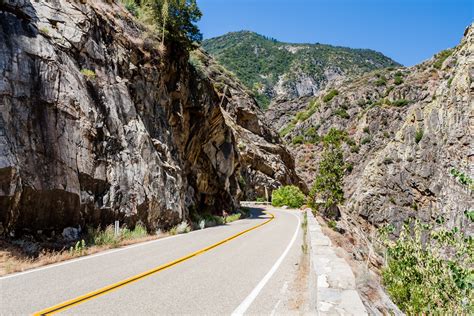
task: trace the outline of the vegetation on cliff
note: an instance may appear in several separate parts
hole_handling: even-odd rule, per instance
[[[200,20],[202,14],[197,5],[196,0],[122,0],[125,7],[129,12],[146,24],[156,33],[163,43],[165,38],[177,43],[185,48],[190,49],[195,48],[197,44],[201,42],[202,36],[196,23]]]
[[[389,239],[388,234],[394,229],[390,224],[381,230],[383,244],[387,250],[387,264],[382,273],[384,283],[388,291],[395,302],[400,308],[409,314],[447,314],[468,315],[474,312],[473,302],[474,298],[474,239],[457,228],[448,229],[440,226],[444,219],[439,219],[437,224],[424,224],[417,220],[405,222],[399,237],[394,240]]]

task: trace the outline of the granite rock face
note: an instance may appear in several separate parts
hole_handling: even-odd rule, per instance
[[[263,114],[253,112],[254,106],[240,106],[240,102],[254,102],[243,90],[239,95],[230,90],[224,103],[213,82],[190,66],[187,52],[169,42],[164,55],[158,52],[156,44],[122,7],[113,2],[100,1],[86,2],[67,0],[46,1],[6,0],[0,6],[0,210],[1,233],[13,235],[61,232],[65,226],[106,225],[117,219],[132,225],[141,220],[151,230],[170,227],[188,217],[190,211],[218,213],[235,209],[244,195],[239,179],[250,170],[264,170],[267,182],[275,185],[297,182],[293,160],[275,132],[262,125]],[[261,149],[249,158],[237,147],[242,134],[247,135],[250,143]],[[267,170],[261,165],[276,169]]]
[[[310,187],[316,174],[322,148],[319,137],[326,134],[331,127],[346,131],[349,138],[343,145],[345,159],[352,167],[345,176],[344,187],[346,201],[343,209],[346,220],[361,229],[393,223],[398,229],[408,217],[416,217],[428,222],[442,216],[449,227],[457,226],[468,231],[474,231],[473,225],[463,213],[474,208],[473,187],[462,183],[451,174],[454,168],[468,177],[474,178],[473,128],[474,106],[472,97],[474,86],[472,79],[474,74],[474,26],[469,26],[460,44],[451,50],[438,54],[430,60],[413,67],[381,70],[330,87],[315,97],[275,102],[266,113],[267,118],[275,123],[279,130],[290,130],[285,138],[289,143],[299,135],[306,144],[294,144],[291,150],[295,157],[298,172]],[[310,100],[314,110],[308,118],[298,119],[297,113],[310,109]],[[324,101],[325,97],[332,88],[339,92],[333,99]]]

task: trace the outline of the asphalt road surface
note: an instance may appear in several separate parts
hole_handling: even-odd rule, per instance
[[[268,208],[269,213],[264,214],[259,210],[252,210],[252,217],[224,225],[113,250],[0,278],[1,295],[0,310],[1,315],[27,315],[52,311],[59,313],[82,315],[226,315],[235,314],[262,315],[300,313],[304,299],[304,291],[301,287],[303,276],[302,231],[300,227],[300,214],[296,211],[286,211]],[[232,239],[228,239],[244,231],[244,233]]]

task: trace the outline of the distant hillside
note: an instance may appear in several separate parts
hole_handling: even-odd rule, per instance
[[[266,109],[271,99],[276,97],[291,98],[314,95],[324,88],[328,82],[333,82],[351,75],[357,75],[380,68],[401,66],[398,63],[378,52],[366,49],[355,49],[319,44],[293,44],[285,43],[248,31],[228,33],[222,36],[203,41],[203,47],[225,67],[235,73],[246,86],[253,91],[260,105]]]

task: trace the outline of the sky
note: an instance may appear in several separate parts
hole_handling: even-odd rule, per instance
[[[319,43],[356,48],[369,48],[379,51],[406,66],[412,66],[430,58],[439,51],[457,45],[462,37],[464,30],[474,20],[474,0],[196,0],[204,16],[198,24],[205,38],[215,37],[232,31],[249,30],[286,42],[299,43]]]

